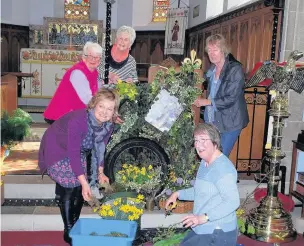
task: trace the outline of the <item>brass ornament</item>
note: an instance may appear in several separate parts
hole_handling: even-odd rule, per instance
[[[261,201],[258,207],[251,210],[245,221],[243,234],[253,239],[264,242],[272,243],[277,245],[295,240],[297,236],[297,232],[293,226],[292,218],[289,212],[285,211],[280,200],[278,198],[278,187],[280,179],[279,171],[281,160],[285,157],[285,153],[281,149],[283,134],[284,120],[289,117],[288,106],[288,98],[287,93],[290,88],[299,93],[303,92],[304,84],[302,78],[304,74],[304,67],[296,68],[295,61],[299,59],[303,56],[303,52],[293,51],[288,59],[286,65],[280,66],[272,62],[265,62],[248,81],[245,86],[248,87],[256,86],[266,78],[271,78],[272,82],[269,88],[271,94],[275,96],[274,100],[271,104],[271,108],[268,115],[273,116],[273,127],[271,149],[265,153],[269,160],[269,168],[270,172],[267,187],[267,195]]]
[[[188,64],[196,67],[194,68],[197,69],[201,68],[202,64],[202,60],[197,58],[196,60],[196,54],[197,54],[195,50],[191,50],[190,54],[190,58],[185,58],[183,62],[183,64]]]

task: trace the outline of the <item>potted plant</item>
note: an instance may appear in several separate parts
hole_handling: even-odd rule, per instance
[[[32,123],[32,119],[30,115],[26,112],[19,108],[13,112],[13,113],[10,117],[7,112],[3,112],[1,119],[1,167],[2,167],[4,160],[9,154],[11,148],[19,142],[23,140],[25,136],[29,135],[30,129],[30,124]],[[3,185],[2,178],[1,179],[1,205],[4,200],[3,194],[4,195],[3,189],[4,189]],[[1,177],[5,174],[4,172],[1,172]]]
[[[12,115],[10,117],[5,111],[2,115],[1,120],[1,154],[3,153],[2,149],[9,150],[16,144],[24,139],[24,137],[28,135],[30,131],[30,124],[32,123],[32,119],[30,115],[26,112],[19,108],[14,111]]]

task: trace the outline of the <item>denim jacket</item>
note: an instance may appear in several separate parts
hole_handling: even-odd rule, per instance
[[[215,105],[216,110],[215,111],[214,120],[213,124],[217,126],[218,130],[222,133],[225,132],[229,132],[242,129],[248,125],[249,119],[246,102],[244,95],[244,85],[245,81],[244,74],[242,68],[241,63],[236,60],[232,55],[233,54],[228,54],[225,59],[225,62],[220,75],[219,79],[221,82],[218,89],[216,94],[212,101]],[[208,83],[207,98],[208,98],[210,90],[210,75],[216,65],[212,65],[206,74],[206,79]]]

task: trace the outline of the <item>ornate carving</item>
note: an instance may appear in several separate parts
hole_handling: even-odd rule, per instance
[[[245,20],[247,21],[241,23],[240,32],[240,41],[243,40],[244,36],[248,31],[248,20]]]
[[[251,12],[259,10],[265,8],[263,1],[259,1],[254,3],[253,3],[242,8],[228,13],[206,22],[200,25],[194,27],[189,30],[191,32],[199,31],[199,30],[212,26],[219,24],[225,23],[226,22],[237,17],[242,16]]]
[[[263,105],[267,105],[268,99],[268,95],[266,94],[257,94],[251,93],[253,94],[246,94],[246,103],[249,104]]]

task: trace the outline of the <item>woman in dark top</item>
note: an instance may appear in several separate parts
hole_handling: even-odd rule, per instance
[[[109,182],[108,177],[103,173],[104,161],[104,155],[107,143],[113,131],[114,126],[113,122],[118,113],[119,101],[119,95],[113,90],[102,88],[90,101],[87,108],[73,111],[66,114],[54,122],[46,131],[42,139],[39,151],[39,166],[42,174],[47,173],[56,183],[56,197],[61,213],[64,225],[64,241],[71,243],[68,233],[78,219],[83,205],[84,200],[89,201],[91,198],[92,192],[86,176],[86,158],[88,153],[92,151],[91,175],[92,181],[99,180],[99,183]]]
[[[244,87],[245,79],[241,63],[237,61],[229,51],[225,38],[220,34],[214,34],[216,35],[209,36],[206,41],[206,51],[212,64],[206,75],[206,79],[208,83],[207,98],[205,99],[200,97],[193,103],[198,107],[205,106],[204,117],[205,122],[215,125],[220,132],[221,136],[222,151],[228,158],[237,139],[240,134],[242,129],[246,127],[249,121],[247,107],[244,95]]]

